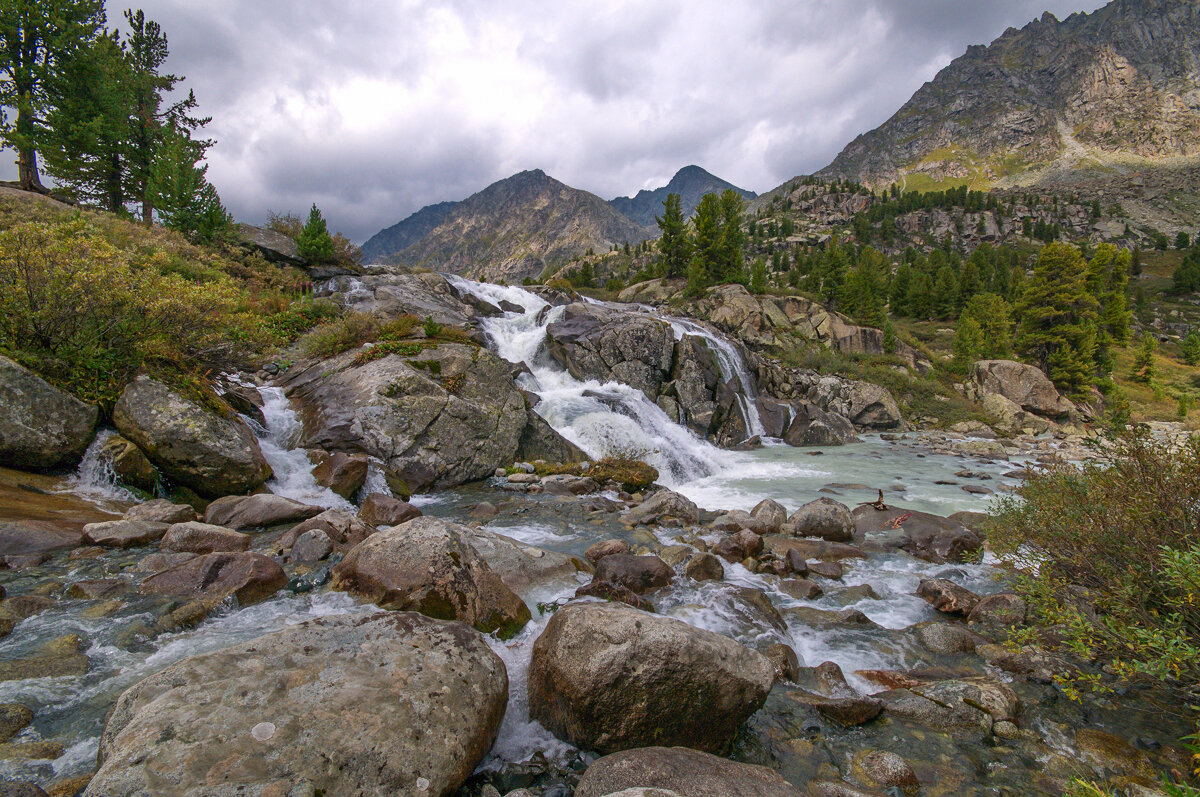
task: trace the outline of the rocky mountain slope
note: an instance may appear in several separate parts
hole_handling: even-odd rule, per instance
[[[1033,183],[1044,178],[1063,185],[1065,175],[1119,174],[1178,167],[1200,159],[1200,3],[1195,0],[1116,0],[1091,14],[1074,14],[1061,22],[1048,13],[1019,30],[1011,28],[988,46],[972,46],[923,87],[886,123],[852,141],[819,176],[855,180],[878,188],[897,181],[909,189],[968,183],[976,188]]]
[[[441,224],[459,203],[448,201],[425,206],[396,224],[385,228],[368,239],[362,246],[363,263],[381,262],[388,257],[413,244]]]
[[[717,177],[697,165],[689,165],[679,170],[666,185],[653,190],[642,190],[632,197],[618,197],[608,202],[612,207],[643,226],[654,227],[656,216],[661,215],[667,194],[676,193],[680,195],[683,212],[688,218],[693,214],[701,199],[707,193],[720,193],[727,189],[733,189],[750,201],[757,196],[754,192],[743,189]]]
[[[635,243],[650,237],[651,231],[617,212],[599,197],[563,184],[537,169],[503,179],[455,205],[442,222],[426,235],[390,258],[394,263],[416,267],[426,267],[490,281],[520,282],[526,278],[534,278],[589,250],[608,250],[613,244]]]

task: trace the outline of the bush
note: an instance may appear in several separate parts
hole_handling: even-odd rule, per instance
[[[432,316],[427,316],[423,324],[423,332],[427,338],[433,338],[438,336],[443,331],[443,326],[432,318]]]
[[[1018,587],[1030,601],[1034,622],[1056,628],[1063,648],[1106,663],[1122,679],[1148,674],[1182,691],[1189,700],[1200,698],[1200,500],[1200,435],[1175,448],[1153,442],[1145,430],[1133,430],[1117,438],[1107,464],[1091,463],[1079,468],[1064,464],[1032,476],[1014,496],[1001,499],[989,524],[989,542],[997,552],[1023,570]]]
[[[249,298],[235,282],[224,276],[200,283],[169,272],[169,255],[161,249],[144,254],[121,250],[100,236],[82,220],[60,224],[20,223],[0,234],[0,349],[58,386],[84,400],[104,404],[114,402],[124,384],[142,367],[164,372],[199,371],[239,364],[263,347],[271,336],[261,317],[251,311]]]
[[[376,339],[379,332],[379,323],[372,315],[355,312],[349,312],[339,318],[321,324],[304,335],[299,342],[300,349],[309,357],[330,357]]]

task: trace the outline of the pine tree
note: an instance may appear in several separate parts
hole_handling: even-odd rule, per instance
[[[1194,328],[1183,340],[1181,344],[1181,352],[1182,358],[1186,364],[1193,366],[1200,365],[1200,330]]]
[[[164,225],[181,232],[194,240],[211,241],[232,225],[232,218],[222,204],[216,190],[206,179],[207,165],[200,165],[201,149],[182,131],[172,128],[165,133],[165,143],[158,151],[152,167],[147,191]],[[330,238],[331,251],[334,244]]]
[[[1039,255],[1032,277],[1027,280],[1016,308],[1019,329],[1017,349],[1038,364],[1059,387],[1078,396],[1090,382],[1096,367],[1095,359],[1097,316],[1097,301],[1087,288],[1087,266],[1078,249],[1068,244],[1052,243],[1044,247]]]
[[[983,356],[985,341],[984,333],[974,318],[964,317],[959,320],[952,345],[953,357],[953,363],[955,370],[961,373],[966,371],[970,364]]]
[[[883,348],[885,353],[890,354],[895,353],[897,346],[897,337],[895,328],[890,318],[886,318],[882,329],[883,333]]]
[[[15,120],[8,116],[0,120],[0,141],[17,151],[18,177],[22,189],[47,192],[41,184],[37,157],[45,132],[44,119],[51,107],[49,85],[54,75],[65,68],[99,35],[105,20],[103,0],[4,0],[0,5],[0,106],[15,110]]]
[[[754,260],[751,271],[750,288],[751,292],[755,294],[761,294],[765,293],[766,287],[766,265],[763,257],[759,257]]]
[[[311,208],[308,219],[296,240],[300,255],[310,263],[330,263],[334,261],[335,253],[333,241],[328,231],[326,223],[314,202]]]
[[[838,302],[842,295],[842,290],[847,278],[847,258],[843,250],[835,240],[831,240],[825,250],[821,272],[820,298],[833,309],[837,308]]]
[[[919,271],[914,274],[906,301],[910,317],[923,320],[928,320],[934,317],[936,310],[934,299],[934,289],[932,277],[923,271]]]
[[[164,96],[172,92],[183,77],[159,72],[169,54],[167,39],[158,23],[146,19],[142,11],[127,10],[124,17],[132,29],[127,42],[129,62],[132,70],[131,87],[133,95],[133,110],[128,138],[127,173],[127,194],[130,199],[140,201],[143,223],[152,224],[154,206],[149,191],[149,181],[158,150],[166,143],[168,128],[172,127],[190,136],[196,130],[206,125],[211,119],[191,116],[198,104],[191,90],[185,98],[163,108]],[[206,140],[194,140],[202,155],[213,142]]]
[[[892,313],[903,316],[912,316],[911,311],[907,302],[907,298],[913,276],[913,269],[906,261],[898,267],[893,277],[889,293],[889,308]]]
[[[1192,247],[1181,263],[1175,270],[1173,274],[1173,292],[1177,294],[1183,294],[1200,291],[1200,245]]]
[[[721,211],[720,202],[715,194],[710,193],[702,197],[693,219],[694,237],[691,247],[693,254],[688,273],[690,287],[698,286],[700,290],[714,284],[720,277],[722,248]]]
[[[1149,383],[1156,377],[1155,354],[1159,344],[1151,333],[1147,332],[1143,335],[1141,344],[1133,362],[1132,371],[1130,378],[1138,382]]]
[[[959,303],[959,292],[958,281],[953,269],[948,265],[944,265],[938,270],[933,289],[934,294],[933,301],[936,315],[942,319],[951,319],[957,316]]]
[[[691,252],[691,246],[687,236],[686,221],[682,211],[680,194],[670,192],[664,202],[664,211],[662,217],[656,217],[656,222],[661,232],[658,244],[661,266],[660,273],[666,277],[680,277],[686,274]]]
[[[964,321],[971,321],[979,327],[982,335],[982,341],[978,354],[984,359],[1004,359],[1010,357],[1012,352],[1012,308],[1001,296],[991,293],[981,293],[972,297],[965,305],[959,319],[960,326]]]
[[[720,272],[718,278],[725,282],[736,283],[745,283],[746,279],[744,264],[745,234],[742,228],[745,203],[741,195],[732,189],[726,189],[720,196]]]

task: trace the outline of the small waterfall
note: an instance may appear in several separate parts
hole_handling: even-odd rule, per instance
[[[680,485],[713,475],[733,466],[737,460],[733,453],[719,449],[673,421],[640,391],[617,382],[578,381],[548,356],[543,347],[546,327],[562,315],[562,307],[548,309],[548,303],[534,294],[519,288],[477,283],[450,274],[447,278],[459,289],[497,305],[504,300],[524,308],[522,313],[510,312],[480,321],[496,353],[510,362],[524,362],[532,372],[519,377],[520,385],[542,397],[535,410],[557,431],[593,457],[628,456],[642,459],[658,469],[663,484]]]
[[[767,437],[758,407],[756,382],[750,374],[740,353],[729,340],[712,332],[702,325],[694,321],[672,317],[666,317],[679,341],[687,334],[694,335],[702,338],[716,357],[723,379],[734,384],[737,399],[742,416],[750,436]]]
[[[134,494],[119,485],[110,459],[100,455],[107,441],[117,434],[114,429],[100,429],[86,451],[77,468],[76,474],[70,480],[71,490],[92,499],[107,501],[134,501],[138,500]]]
[[[262,409],[266,424],[265,428],[250,420],[258,435],[260,447],[274,474],[266,486],[274,493],[306,503],[331,508],[354,509],[351,503],[327,488],[318,485],[312,475],[313,464],[298,443],[303,430],[300,420],[290,405],[282,389],[278,387],[257,388],[264,401]]]

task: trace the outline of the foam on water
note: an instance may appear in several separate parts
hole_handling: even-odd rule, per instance
[[[331,508],[354,509],[354,505],[328,488],[318,485],[312,475],[313,464],[303,449],[297,447],[303,429],[297,413],[293,410],[282,389],[278,387],[257,388],[264,399],[262,409],[266,424],[264,428],[251,421],[259,437],[260,447],[274,474],[267,486],[273,493],[305,503]]]
[[[101,457],[101,452],[108,441],[118,433],[114,429],[101,428],[86,451],[77,468],[76,472],[67,482],[68,491],[95,501],[110,501],[125,502],[138,500],[134,494],[118,485],[111,461],[106,457]]]

